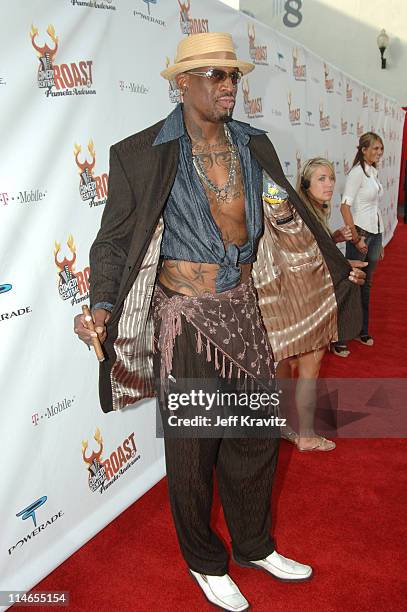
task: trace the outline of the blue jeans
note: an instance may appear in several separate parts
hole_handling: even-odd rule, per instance
[[[346,242],[346,258],[352,260],[368,261],[368,266],[362,269],[366,274],[365,284],[361,288],[361,292],[363,316],[363,324],[360,336],[368,335],[369,309],[370,293],[372,282],[372,277],[380,256],[382,245],[382,233],[373,234],[356,226],[359,233],[365,236],[365,241],[368,247],[367,255],[360,253],[356,247],[350,242]]]

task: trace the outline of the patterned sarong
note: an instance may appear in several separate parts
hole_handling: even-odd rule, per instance
[[[176,337],[182,333],[182,326],[186,322],[196,329],[196,353],[205,353],[207,362],[212,361],[220,377],[237,380],[248,379],[259,381],[266,386],[270,385],[274,376],[274,365],[272,352],[264,325],[258,308],[255,288],[251,280],[228,291],[220,293],[207,293],[197,296],[187,296],[170,290],[158,283],[155,288],[152,304],[154,327],[159,330],[158,337],[154,337],[154,344],[161,354],[160,380],[164,387],[172,369],[173,349]]]

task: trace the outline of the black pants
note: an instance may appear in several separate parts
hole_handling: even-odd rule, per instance
[[[274,551],[274,543],[270,535],[271,519],[271,497],[272,483],[278,455],[279,440],[275,438],[258,439],[202,438],[175,439],[166,437],[165,450],[168,484],[171,509],[181,550],[188,567],[196,572],[212,575],[222,575],[227,573],[228,554],[222,542],[211,528],[210,523],[213,495],[213,476],[215,467],[219,491],[225,517],[231,538],[234,555],[242,560],[252,561],[264,558]],[[213,379],[218,375],[211,362],[207,363],[204,355],[195,353],[196,340],[194,328],[183,317],[181,335],[177,337],[174,348],[172,374],[173,378],[200,378]],[[154,357],[155,378],[159,380],[161,355],[158,351]],[[165,409],[165,401],[158,401],[162,414]]]

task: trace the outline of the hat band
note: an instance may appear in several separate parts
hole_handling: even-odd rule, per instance
[[[179,63],[187,61],[201,60],[207,60],[216,59],[223,60],[221,59],[230,60],[237,60],[236,54],[234,52],[226,51],[215,51],[217,52],[212,52],[201,54],[187,56],[176,60],[176,63]]]

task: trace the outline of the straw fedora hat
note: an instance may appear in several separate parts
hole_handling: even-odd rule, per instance
[[[241,60],[237,59],[233,41],[231,35],[227,33],[202,33],[189,36],[180,41],[177,47],[177,54],[173,65],[169,66],[160,73],[165,79],[172,80],[179,74],[191,70],[207,66],[216,67],[220,66],[225,67],[238,68],[244,75],[250,72],[255,68],[254,64]]]

